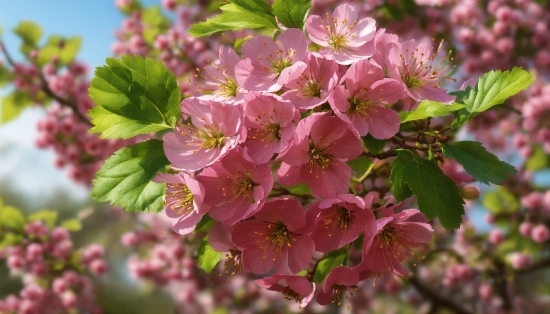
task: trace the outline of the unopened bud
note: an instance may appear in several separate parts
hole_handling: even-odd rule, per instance
[[[480,191],[477,187],[469,185],[467,185],[460,188],[460,194],[464,199],[469,200],[474,200],[478,199],[480,195]]]

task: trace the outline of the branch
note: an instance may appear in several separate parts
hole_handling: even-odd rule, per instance
[[[474,313],[464,308],[460,305],[456,304],[452,301],[444,297],[426,286],[418,280],[416,276],[412,275],[407,279],[424,297],[430,300],[433,304],[433,308],[444,307],[455,312],[453,313],[462,314],[474,314]]]
[[[38,76],[41,82],[41,89],[49,96],[61,104],[65,106],[70,107],[77,116],[81,120],[89,125],[91,125],[89,118],[80,112],[78,108],[78,104],[63,98],[56,94],[49,88],[48,83],[46,79],[40,71],[38,71]],[[8,63],[13,67],[15,66],[15,63],[11,56],[7,50],[4,42],[0,39],[0,50],[4,55]]]

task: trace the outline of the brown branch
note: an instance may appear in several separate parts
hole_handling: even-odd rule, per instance
[[[457,314],[472,314],[474,313],[464,308],[460,305],[453,302],[453,301],[446,298],[426,286],[418,280],[416,276],[412,275],[407,279],[416,289],[420,293],[426,298],[432,302],[434,308],[444,307],[452,311]]]
[[[89,125],[91,125],[89,118],[80,112],[79,107],[78,109],[78,104],[61,97],[53,92],[49,87],[46,79],[40,71],[38,71],[38,76],[41,82],[41,90],[45,92],[49,96],[61,104],[65,106],[70,107],[77,116],[81,120]],[[8,63],[13,67],[15,66],[15,63],[8,51],[3,41],[0,40],[0,49],[4,55]]]

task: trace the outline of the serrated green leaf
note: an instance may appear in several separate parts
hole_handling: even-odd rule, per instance
[[[106,59],[107,66],[97,67],[89,91],[90,96],[97,105],[88,112],[94,126],[90,131],[96,133],[101,133],[99,137],[106,138],[126,139],[139,135],[174,128],[176,122],[181,114],[179,104],[181,96],[175,76],[159,61],[155,61],[150,58],[143,58],[139,56],[128,56],[122,56],[122,60],[111,58]]]
[[[512,166],[498,159],[498,157],[487,151],[479,142],[471,141],[461,141],[463,142],[446,143],[442,144],[443,152],[446,157],[454,160],[461,164],[467,172],[479,181],[486,184],[492,183],[501,185],[506,180],[518,171]]]
[[[316,283],[320,283],[325,280],[325,278],[329,275],[332,270],[341,265],[344,261],[346,257],[348,250],[347,248],[342,248],[330,252],[321,260],[319,261],[315,270],[314,276],[314,280]]]
[[[367,135],[362,137],[363,142],[369,152],[375,154],[381,151],[385,146],[387,142],[387,140],[382,140],[374,138],[372,135],[368,134]]]
[[[11,206],[2,206],[0,209],[0,230],[4,228],[8,228],[14,231],[19,231],[24,229],[25,223],[25,218],[21,212],[17,209]]]
[[[162,140],[149,140],[149,141],[135,144],[121,149],[108,158],[97,174],[93,182],[93,188],[91,193],[91,197],[100,202],[109,202],[113,205],[120,206],[129,211],[150,211],[159,212],[163,207],[163,198],[166,186],[164,184],[152,182],[153,177],[160,171],[164,171],[170,163],[164,155]]]
[[[28,54],[31,50],[37,46],[38,42],[42,36],[42,31],[41,27],[37,24],[31,21],[21,21],[13,31],[15,34],[23,40],[23,42],[20,49],[23,54]]]
[[[79,219],[69,219],[67,220],[66,220],[61,223],[61,227],[63,227],[69,231],[70,231],[74,232],[79,231],[82,229],[82,225]]]
[[[311,6],[311,0],[274,0],[272,7],[273,12],[277,18],[280,23],[289,28],[297,28],[302,29],[304,25],[305,19],[309,10]]]
[[[52,210],[40,210],[28,216],[28,221],[34,221],[39,220],[43,222],[51,229],[55,227],[58,216],[58,213]]]
[[[33,102],[27,93],[16,90],[7,96],[2,99],[1,103],[1,107],[0,124],[4,124],[14,119],[26,108],[30,106]]]
[[[415,155],[409,151],[403,150],[398,152],[398,156],[392,163],[392,172],[389,177],[392,183],[392,188],[399,192],[396,198],[399,202],[407,192],[404,185],[417,197],[419,209],[430,219],[438,217],[442,225],[448,229],[455,229],[459,227],[464,213],[463,206],[464,202],[455,183],[447,176],[442,171],[436,164],[432,162]]]
[[[468,87],[464,92],[456,92],[458,102],[464,103],[466,107],[457,112],[456,118],[452,126],[453,128],[460,127],[479,113],[485,111],[494,106],[502,103],[507,99],[530,86],[535,80],[533,74],[515,66],[511,71],[491,71],[484,74],[478,81],[474,88]]]
[[[444,116],[448,115],[465,107],[465,105],[456,103],[449,105],[440,102],[428,100],[422,100],[419,104],[414,110],[405,112],[401,112],[399,113],[402,123],[412,121],[430,118],[431,117],[437,117]]]
[[[197,251],[197,261],[199,266],[207,273],[211,273],[214,268],[219,262],[223,253],[215,251],[209,243],[207,237],[204,237]]]
[[[218,32],[251,28],[252,29],[264,27],[277,29],[277,23],[270,7],[266,0],[228,0],[229,3],[219,7],[223,12],[215,17],[204,22],[193,24],[189,30],[189,34],[195,37],[199,37],[209,35]]]
[[[365,156],[358,156],[360,157],[348,161],[347,163],[350,167],[352,171],[352,179],[358,182],[362,182],[368,175],[372,169],[374,165],[373,161],[369,158]]]

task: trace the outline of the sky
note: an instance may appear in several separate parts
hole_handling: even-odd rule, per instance
[[[77,59],[86,63],[90,66],[90,74],[95,67],[103,65],[105,58],[111,56],[110,47],[114,40],[114,31],[119,28],[124,17],[116,8],[113,0],[76,1],[72,0],[0,0],[0,25],[3,29],[2,38],[14,60],[22,60],[19,51],[20,40],[12,33],[12,29],[16,27],[20,21],[29,20],[39,24],[43,30],[43,38],[52,35],[61,35],[66,37],[77,36],[82,36],[82,44]],[[21,191],[25,199],[40,199],[45,197],[57,188],[67,190],[78,201],[87,198],[89,192],[86,188],[73,184],[62,171],[53,167],[54,153],[48,150],[39,150],[34,144],[36,134],[35,125],[37,120],[45,114],[41,108],[32,108],[24,111],[20,117],[4,125],[0,125],[0,183],[8,183],[8,187]],[[141,0],[147,6],[160,3],[160,0]],[[9,90],[0,89],[0,96],[8,94]]]

